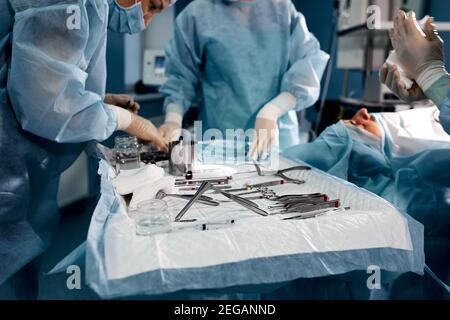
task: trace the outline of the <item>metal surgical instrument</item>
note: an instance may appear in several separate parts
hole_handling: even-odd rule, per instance
[[[284,208],[288,208],[294,205],[301,204],[310,204],[321,203],[329,201],[329,197],[327,195],[321,194],[313,194],[309,195],[289,195],[281,196],[277,197],[277,196],[270,198],[270,200],[277,201],[279,205],[275,206],[270,207],[272,208],[277,208],[281,207]]]
[[[262,216],[268,216],[269,214],[263,210],[259,208],[256,204],[249,200],[242,198],[238,196],[227,193],[215,187],[208,182],[204,182],[200,187],[196,194],[194,196],[175,218],[175,222],[180,222],[183,217],[196,201],[206,192],[211,189],[221,194],[227,198],[239,204],[247,209],[256,213]]]
[[[277,181],[272,181],[263,183],[255,184],[250,185],[250,184],[245,185],[243,188],[240,188],[228,190],[228,192],[232,192],[233,193],[238,192],[242,192],[254,190],[258,190],[264,188],[266,188],[272,186],[276,186],[283,185],[287,182],[284,180],[275,180]]]
[[[207,182],[211,184],[224,185],[228,184],[231,179],[231,177],[220,177],[220,178],[200,179],[195,179],[190,180],[186,179],[180,179],[175,181],[175,186],[179,187],[192,186],[200,185],[204,182]]]
[[[191,200],[194,196],[195,195],[190,195],[170,194],[166,194],[165,192],[161,191],[156,195],[156,199],[162,200],[163,199],[167,197],[177,198],[185,200]],[[221,204],[212,198],[207,196],[201,196],[198,200],[198,202],[206,205],[213,206],[218,206]]]
[[[305,213],[320,210],[338,208],[340,207],[340,201],[338,200],[334,200],[332,201],[325,202],[319,203],[301,203],[293,205],[283,210],[273,213],[276,214],[299,213]]]
[[[197,191],[199,190],[199,186],[194,186],[190,187],[178,188],[178,191],[183,191],[181,192],[190,191]],[[233,189],[231,185],[220,185],[215,187],[218,189],[223,190]]]
[[[304,220],[321,216],[329,213],[350,210],[350,208],[348,207],[343,209],[341,208],[337,208],[330,210],[326,209],[322,210],[319,209],[319,210],[300,215],[282,219],[283,221],[292,220]]]
[[[254,165],[256,168],[257,172],[259,176],[263,176],[274,175],[282,178],[287,182],[296,184],[300,185],[305,183],[305,181],[303,180],[291,178],[285,175],[285,173],[296,171],[301,171],[310,170],[313,168],[306,166],[297,166],[281,170],[275,171],[269,171],[263,172],[260,165],[259,165],[255,162],[254,161]]]

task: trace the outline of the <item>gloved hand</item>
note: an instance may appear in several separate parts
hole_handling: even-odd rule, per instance
[[[175,122],[165,122],[158,130],[162,137],[170,141],[176,141],[180,139],[181,133],[182,126]]]
[[[165,122],[159,129],[160,134],[166,139],[170,141],[178,141],[181,135],[182,123],[183,122],[182,107],[174,103],[170,103],[167,107],[165,121]]]
[[[134,114],[132,114],[131,124],[124,130],[127,133],[132,136],[135,136],[144,141],[149,142],[153,145],[160,151],[168,151],[169,141],[160,135],[159,131],[153,124],[153,123],[148,120]]]
[[[427,98],[422,90],[415,81],[410,89],[406,89],[406,85],[401,79],[400,74],[396,65],[390,66],[385,64],[380,72],[380,81],[386,85],[397,97],[406,102],[409,103],[427,99]]]
[[[279,130],[277,121],[273,119],[269,119],[260,117],[257,117],[255,127],[255,131],[252,144],[249,153],[249,157],[257,161],[259,156],[263,160],[267,159],[269,153],[272,146],[279,146]]]
[[[122,94],[106,94],[104,101],[106,103],[110,105],[114,105],[128,110],[133,113],[137,114],[140,109],[140,105],[136,102],[135,103],[134,98],[128,95]]]
[[[279,146],[279,134],[278,119],[288,112],[294,109],[297,104],[297,98],[289,92],[283,92],[263,107],[260,111],[257,116],[255,127],[255,132],[248,156],[257,161],[259,156],[263,160],[267,159],[272,146]]]
[[[421,29],[418,23],[414,12],[405,13],[404,11],[400,11],[397,15],[394,21],[394,28],[390,30],[390,37],[394,48],[402,63],[405,70],[412,79],[417,80],[421,74],[431,66],[438,68],[444,68],[445,62],[443,42],[435,30],[435,27],[431,18],[426,22],[424,31]]]

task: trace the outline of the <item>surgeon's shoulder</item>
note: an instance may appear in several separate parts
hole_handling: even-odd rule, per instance
[[[201,14],[203,14],[207,13],[208,9],[209,8],[213,6],[218,1],[212,0],[195,0],[191,2],[190,2],[182,11],[179,16],[184,17],[201,17]]]
[[[207,21],[210,17],[211,13],[211,9],[217,1],[213,0],[194,0],[187,5],[176,18],[176,26],[181,30],[185,32],[195,30],[196,26],[197,25],[206,19]]]
[[[284,17],[288,18],[289,19],[291,24],[295,25],[300,22],[301,23],[306,23],[305,16],[299,11],[291,0],[270,0],[275,3],[277,12]]]

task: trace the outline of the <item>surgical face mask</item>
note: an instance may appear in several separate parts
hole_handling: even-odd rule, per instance
[[[115,32],[122,33],[134,34],[143,31],[146,27],[145,25],[143,12],[141,3],[139,2],[132,6],[127,8],[122,7],[114,0],[113,3],[110,3],[108,28]]]
[[[373,134],[364,129],[354,125],[349,124],[345,124],[346,127],[353,141],[357,141],[375,149],[381,152],[382,152],[383,148],[383,143],[384,139],[376,136]]]

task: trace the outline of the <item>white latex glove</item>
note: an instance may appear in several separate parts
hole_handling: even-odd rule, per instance
[[[181,112],[183,111],[182,107],[175,104],[169,104],[167,108],[167,113],[165,118],[165,122],[159,129],[160,134],[167,140],[172,141],[178,141],[181,135],[183,117]]]
[[[445,70],[443,42],[435,30],[435,27],[431,18],[426,22],[424,30],[421,29],[416,19],[414,11],[407,14],[403,11],[399,11],[394,20],[394,28],[390,30],[390,35],[393,46],[398,56],[401,61],[402,65],[409,77],[417,81],[420,86],[419,78],[422,73],[431,67],[437,70]]]
[[[288,112],[294,109],[297,103],[296,97],[287,92],[283,92],[277,97],[262,108],[257,117],[255,127],[255,131],[252,144],[248,156],[256,161],[259,157],[263,160],[267,159],[272,146],[279,146],[279,134],[278,119]]]
[[[150,143],[155,146],[159,150],[168,151],[168,147],[169,141],[161,136],[157,128],[150,121],[132,113],[129,111],[113,105],[108,105],[116,115],[118,124],[116,130],[120,130],[125,132],[142,140]]]
[[[386,85],[397,97],[406,102],[410,103],[427,99],[427,98],[422,90],[414,80],[412,86],[408,89],[406,84],[401,78],[400,73],[396,65],[390,65],[385,64],[380,72],[380,81]]]
[[[253,138],[253,142],[249,152],[249,157],[255,160],[259,157],[263,160],[267,159],[272,145],[277,146],[279,145],[279,130],[277,120],[269,119],[258,117],[256,121],[254,137]]]
[[[182,126],[175,122],[169,122],[167,121],[158,129],[161,136],[167,140],[172,141],[178,141],[181,135],[181,132]]]

